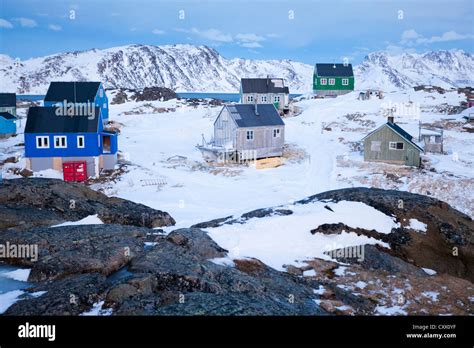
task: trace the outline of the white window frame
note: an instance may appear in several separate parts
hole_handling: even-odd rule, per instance
[[[274,96],[274,102],[280,102],[281,100],[280,96],[279,95],[275,95],[277,96]]]
[[[102,98],[103,98],[104,92],[102,88],[100,88],[99,93],[99,97]]]
[[[347,78],[343,78],[342,81],[342,85],[344,86],[348,86],[349,84],[349,79]]]
[[[273,131],[273,138],[280,138],[281,134],[281,130],[278,128],[274,128]]]
[[[107,103],[103,103],[103,109],[107,109]]]
[[[247,95],[247,102],[253,102],[254,98],[253,99],[253,95],[249,95],[248,97]]]
[[[54,148],[67,148],[67,136],[54,136],[53,142],[54,146]],[[60,143],[60,145],[57,145],[56,142],[58,139]],[[64,144],[63,145],[61,140],[64,140]]]
[[[246,140],[249,141],[253,141],[254,139],[254,131],[252,130],[247,130],[246,133]],[[250,134],[250,138],[249,136]]]
[[[261,97],[261,101],[262,103],[266,103],[267,101],[267,96],[266,95],[262,95]]]
[[[49,140],[49,136],[36,136],[36,148],[41,149],[46,149],[50,148]]]
[[[330,78],[329,80],[329,84],[330,86],[334,86],[335,84],[335,78]]]
[[[85,137],[83,135],[79,135],[78,137],[77,135],[77,148],[85,148]],[[82,147],[80,144],[80,139],[82,139]]]
[[[400,151],[404,150],[404,143],[402,142],[395,142],[397,141],[393,142],[391,142],[393,141],[389,142],[389,149],[392,150],[396,150]],[[402,148],[400,149],[397,148],[397,144],[400,143],[402,144]]]
[[[320,80],[320,84],[323,86],[327,85],[327,79],[325,78],[321,78]]]

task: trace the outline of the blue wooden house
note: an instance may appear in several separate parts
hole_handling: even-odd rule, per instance
[[[9,113],[14,116],[17,116],[16,111],[16,94],[14,93],[0,93],[0,112],[5,112]]]
[[[64,115],[62,106],[52,107],[33,107],[29,109],[24,135],[25,145],[25,155],[28,169],[35,171],[50,169],[62,171],[63,163],[74,161],[86,161],[88,177],[97,177],[102,169],[113,169],[117,160],[118,144],[117,140],[118,136],[116,132],[107,131],[104,127],[101,108],[97,107],[88,115],[79,114],[75,115]]]
[[[98,82],[51,82],[44,100],[44,106],[72,105],[79,106],[90,109],[94,107],[98,107],[101,109],[102,119],[105,124],[109,120],[108,100],[102,83]]]
[[[0,138],[3,138],[16,134],[16,123],[17,117],[8,112],[0,112]]]

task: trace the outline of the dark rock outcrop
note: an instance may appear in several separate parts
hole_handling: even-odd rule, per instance
[[[129,226],[115,225],[81,225],[50,228],[37,228],[30,231],[5,231],[0,233],[0,244],[5,245],[7,243],[19,245],[38,245],[38,261],[25,258],[19,258],[3,259],[8,263],[32,268],[28,281],[33,282],[63,278],[71,274],[92,273],[97,272],[104,275],[108,275],[120,269],[136,257],[144,253],[144,242],[148,229]]]
[[[80,220],[90,215],[98,214],[98,216],[104,223],[130,225],[148,227],[157,227],[174,225],[175,221],[168,213],[150,208],[144,205],[135,203],[119,198],[112,198],[95,191],[80,183],[71,183],[55,179],[30,178],[23,179],[4,180],[0,186],[0,231],[6,229],[27,230],[37,226],[49,226],[68,221]]]
[[[90,274],[81,274],[73,275],[58,281],[52,281],[43,283],[31,290],[36,292],[43,291],[47,292],[38,297],[33,297],[29,296],[17,302],[7,309],[4,315],[24,316],[53,315],[78,315],[91,309],[92,305],[100,300],[100,294],[105,290],[107,285],[105,276],[97,273]]]
[[[164,87],[146,87],[141,91],[136,91],[132,97],[136,101],[166,101],[172,99],[176,99],[177,95],[174,91],[168,88]]]

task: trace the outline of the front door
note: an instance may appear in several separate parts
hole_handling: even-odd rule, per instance
[[[110,153],[111,151],[111,141],[110,136],[104,136],[102,137],[103,145],[103,153]]]

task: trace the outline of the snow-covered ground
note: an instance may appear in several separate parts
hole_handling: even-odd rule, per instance
[[[453,92],[444,94],[401,91],[387,94],[383,100],[358,101],[356,92],[333,99],[307,99],[296,103],[304,111],[296,117],[286,118],[286,142],[291,153],[280,168],[258,169],[252,166],[229,166],[215,167],[207,165],[194,145],[201,143],[202,135],[208,140],[212,137],[214,121],[221,107],[192,106],[180,101],[172,100],[165,102],[132,102],[110,106],[111,119],[122,124],[119,145],[122,155],[132,163],[117,182],[94,185],[95,189],[169,212],[176,219],[178,227],[188,227],[192,224],[216,218],[239,214],[258,208],[286,204],[319,192],[345,187],[364,186],[399,189],[429,195],[447,202],[467,214],[474,215],[474,134],[466,131],[461,115],[446,115],[435,111],[444,103],[457,106],[464,96]],[[444,150],[449,154],[427,154],[422,157],[427,161],[425,170],[400,166],[364,162],[359,150],[354,151],[354,145],[369,132],[385,122],[386,118],[380,110],[395,106],[402,111],[394,120],[416,138],[419,119],[425,124],[442,124],[446,126]],[[23,135],[0,141],[3,158],[22,154],[23,146],[15,146],[23,141]],[[5,170],[22,165],[21,159],[19,164],[5,163],[3,170],[4,177],[16,177]],[[39,173],[38,176],[57,176],[57,173]],[[158,108],[172,111],[158,113]]]
[[[358,101],[355,92],[335,99],[304,100],[296,104],[304,110],[299,116],[285,119],[286,127],[286,142],[294,152],[301,152],[305,155],[287,159],[284,165],[278,168],[258,170],[251,166],[208,167],[195,145],[201,142],[202,134],[208,141],[212,136],[214,120],[221,107],[190,106],[174,101],[150,103],[155,107],[174,108],[175,112],[147,114],[146,102],[111,105],[112,119],[123,124],[119,141],[123,155],[133,163],[119,181],[112,185],[97,185],[111,195],[115,195],[167,211],[175,218],[179,227],[187,227],[198,222],[242,213],[254,209],[288,203],[322,191],[351,186],[368,186],[392,188],[430,195],[448,202],[459,210],[472,215],[474,205],[473,194],[466,194],[466,188],[472,188],[474,175],[474,133],[469,133],[462,129],[463,121],[459,115],[438,114],[430,112],[443,102],[457,106],[464,96],[454,92],[442,95],[422,92],[398,92],[389,94],[382,100]],[[449,119],[456,125],[445,130],[445,150],[449,155],[427,154],[423,157],[432,171],[393,165],[366,163],[359,151],[353,151],[353,143],[357,142],[367,133],[385,122],[386,118],[380,114],[381,109],[399,105],[400,110],[409,103],[420,110],[420,116],[398,115],[395,122],[413,133],[417,130],[419,120],[431,124],[442,123]],[[123,113],[134,109],[144,113],[128,115]],[[151,181],[161,182],[161,185],[146,185]],[[416,110],[405,107],[406,113]],[[357,117],[345,116],[360,113]]]

